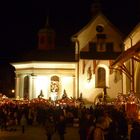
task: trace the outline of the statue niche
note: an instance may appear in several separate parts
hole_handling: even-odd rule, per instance
[[[58,98],[59,88],[59,77],[57,76],[52,76],[51,79],[50,89],[51,95],[52,100],[56,100]]]

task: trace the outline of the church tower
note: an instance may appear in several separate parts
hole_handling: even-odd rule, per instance
[[[93,17],[97,15],[97,14],[101,12],[102,9],[100,0],[95,0],[91,6],[91,13]]]
[[[45,27],[44,28],[39,30],[38,37],[39,41],[38,39],[38,49],[41,50],[51,50],[55,49],[55,32],[50,26],[48,20],[48,18],[47,18]]]

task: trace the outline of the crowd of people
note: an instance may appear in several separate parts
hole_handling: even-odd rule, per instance
[[[26,129],[26,125],[33,125],[35,124],[40,125],[45,128],[44,129],[46,133],[48,140],[51,140],[53,135],[57,132],[59,135],[60,140],[64,140],[65,133],[69,132],[66,132],[66,128],[71,125],[72,127],[73,125],[75,117],[77,120],[80,140],[128,140],[128,139],[132,140],[136,140],[140,138],[140,126],[138,121],[136,120],[132,120],[128,119],[125,111],[123,107],[119,109],[117,109],[113,106],[105,105],[93,105],[89,107],[81,106],[76,106],[78,107],[66,105],[64,106],[53,106],[45,105],[37,104],[39,105],[24,104],[20,104],[16,103],[14,104],[8,103],[10,104],[6,104],[0,105],[0,124],[1,130],[10,131],[16,131],[16,127],[14,126],[18,125],[21,126],[22,133],[25,133]],[[130,123],[132,125],[131,129],[129,127]],[[130,136],[129,134],[129,130],[131,130],[130,132]]]

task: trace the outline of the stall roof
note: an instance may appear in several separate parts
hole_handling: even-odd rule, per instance
[[[115,63],[112,63],[111,67],[115,67],[117,65],[121,65],[125,62],[131,58],[135,59],[136,61],[140,62],[140,40],[138,43],[125,51],[120,54],[118,58],[113,62]]]

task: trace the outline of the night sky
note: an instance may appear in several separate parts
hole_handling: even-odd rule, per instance
[[[37,47],[37,33],[39,29],[44,27],[46,21],[47,15],[49,18],[50,25],[56,32],[56,41],[57,47],[64,47],[68,46],[71,36],[77,32],[85,25],[90,21],[91,17],[91,13],[90,9],[91,5],[95,0],[4,0],[0,2],[0,43],[1,41],[0,49],[1,51],[6,50],[12,50],[17,51],[15,50],[33,49]],[[140,15],[140,0],[101,0],[102,9],[103,13],[108,17],[110,21],[114,24],[123,32],[128,32],[138,23]]]
[[[7,59],[7,57],[12,58],[14,52],[25,50],[36,49],[38,41],[37,34],[39,30],[45,26],[46,18],[49,17],[49,22],[51,27],[55,30],[56,34],[56,47],[63,47],[67,48],[69,45],[71,36],[76,33],[84,26],[89,22],[92,16],[90,11],[91,5],[95,0],[1,0],[0,3],[0,57]],[[102,11],[107,18],[117,27],[125,34],[129,33],[135,26],[140,20],[140,0],[100,0],[102,9]],[[0,93],[2,88],[7,88],[4,86],[10,84],[13,80],[14,83],[14,78],[12,77],[8,77],[8,75],[11,71],[12,68],[7,65],[8,62],[4,62],[0,59]],[[1,84],[5,79],[6,81],[3,86]],[[14,73],[12,69],[12,75],[13,77]]]

